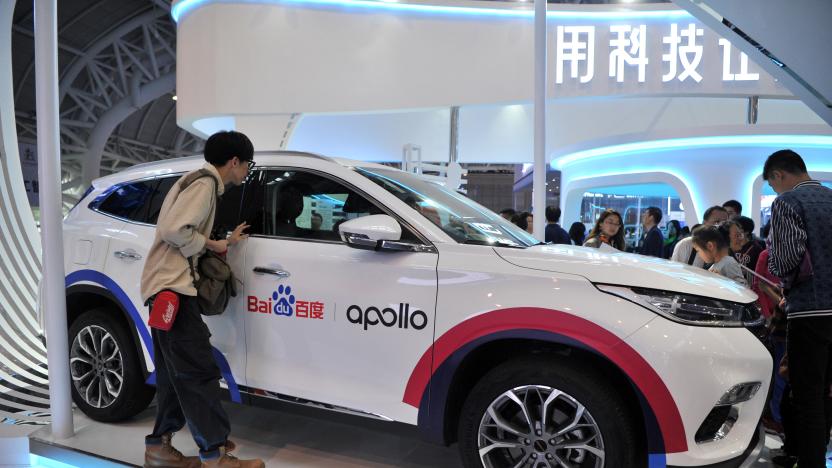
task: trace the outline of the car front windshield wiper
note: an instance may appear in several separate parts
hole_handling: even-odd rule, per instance
[[[521,249],[525,249],[526,247],[522,245],[518,244],[510,243],[497,240],[493,241],[488,241],[473,239],[466,239],[463,244],[474,245],[481,245],[497,247],[517,248]]]

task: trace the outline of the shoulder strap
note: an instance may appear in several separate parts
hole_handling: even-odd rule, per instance
[[[210,177],[214,181],[215,187],[215,191],[218,192],[218,183],[216,179],[212,173],[206,169],[202,168],[198,170],[190,173],[186,175],[180,183],[180,191],[186,190],[192,183],[199,179],[206,177]]]
[[[697,251],[696,250],[692,248],[688,259],[687,264],[692,266],[694,263],[697,253]]]
[[[218,182],[216,178],[209,170],[202,168],[198,170],[190,173],[184,177],[180,183],[180,192],[185,190],[194,182],[199,179],[207,177],[211,178],[213,180],[215,187],[215,198],[219,201]],[[189,257],[188,261],[193,282],[196,287],[196,265],[193,257]],[[216,202],[214,208],[216,211]]]

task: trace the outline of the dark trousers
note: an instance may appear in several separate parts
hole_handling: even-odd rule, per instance
[[[796,438],[799,433],[798,427],[795,427],[794,412],[792,406],[791,387],[787,384],[783,391],[781,400],[779,404],[781,418],[784,432],[784,436],[782,449],[788,456],[797,456],[797,447],[798,441]]]
[[[788,351],[789,381],[792,392],[792,406],[796,431],[795,438],[800,468],[826,468],[825,455],[832,427],[832,398],[830,398],[830,384],[832,384],[832,316],[792,318],[788,323]]]
[[[225,446],[230,430],[229,419],[221,404],[221,390],[219,384],[221,373],[216,363],[209,340],[210,334],[207,327],[201,318],[198,302],[192,297],[180,295],[180,307],[172,327],[168,332],[152,329],[156,375],[157,414],[153,433],[145,438],[147,444],[161,443],[161,436],[167,433],[177,432],[187,424],[204,460],[219,457],[219,448]]]

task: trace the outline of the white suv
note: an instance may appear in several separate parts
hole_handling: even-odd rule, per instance
[[[229,260],[242,284],[224,315],[205,318],[230,400],[252,404],[281,400],[418,426],[426,438],[443,444],[458,441],[466,467],[563,466],[576,467],[717,466],[738,466],[760,442],[758,426],[772,373],[772,360],[760,341],[746,328],[762,321],[752,292],[704,270],[649,257],[571,246],[543,245],[491,211],[429,179],[380,165],[293,152],[256,155],[257,166],[244,185],[227,190],[218,208],[215,229],[223,234],[244,220],[251,225],[250,238],[229,250]],[[204,163],[197,157],[149,163],[98,180],[65,220],[66,282],[70,329],[72,389],[75,403],[93,419],[115,422],[145,409],[152,397],[154,377],[146,310],[139,297],[139,280],[163,198],[180,176]]]

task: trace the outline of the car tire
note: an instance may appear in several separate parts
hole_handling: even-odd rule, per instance
[[[144,374],[141,369],[138,352],[129,332],[113,315],[114,311],[104,308],[98,308],[85,313],[72,322],[69,332],[71,389],[73,401],[86,415],[95,420],[105,422],[116,422],[132,417],[147,408],[155,393],[155,388],[145,383]]]
[[[508,361],[494,368],[480,379],[471,390],[463,406],[460,416],[458,437],[463,464],[467,468],[497,468],[519,466],[559,466],[558,457],[568,466],[597,468],[607,466],[634,468],[647,462],[639,463],[638,437],[632,411],[609,382],[585,366],[579,370],[568,363],[542,357],[526,357]],[[544,419],[540,417],[544,405],[548,416]],[[579,451],[580,441],[586,442],[586,449]],[[580,423],[571,430],[566,429],[576,421]],[[480,450],[494,446],[482,455]],[[524,416],[523,405],[529,417]],[[580,407],[584,408],[579,420]]]

